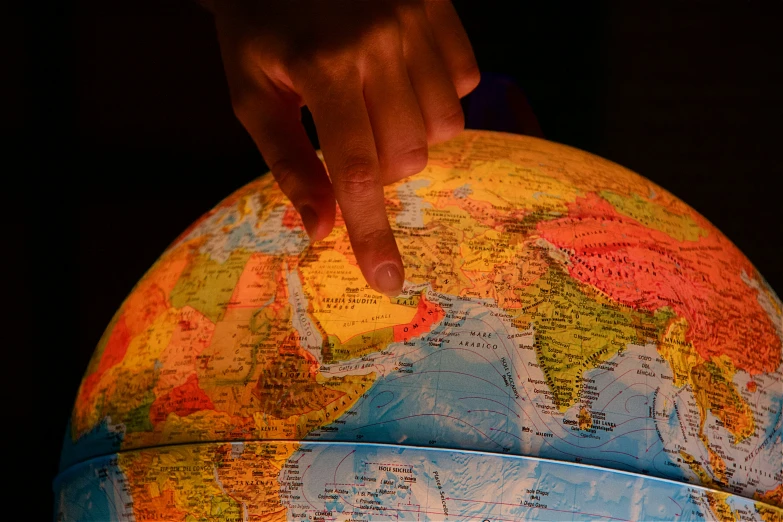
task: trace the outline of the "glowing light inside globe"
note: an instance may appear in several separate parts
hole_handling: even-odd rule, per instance
[[[709,222],[664,189],[618,165],[578,150],[534,138],[469,130],[456,139],[432,149],[426,171],[386,188],[387,208],[407,272],[404,293],[393,299],[370,290],[357,267],[342,220],[327,239],[311,246],[296,212],[268,175],[242,188],[198,221],[161,256],[120,307],[96,349],[78,392],[55,485],[57,520],[519,520],[781,520],[783,501],[783,305],[751,263]]]

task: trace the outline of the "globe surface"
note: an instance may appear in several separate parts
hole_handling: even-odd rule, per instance
[[[393,299],[372,291],[362,279],[340,216],[330,237],[311,246],[295,210],[268,174],[229,196],[176,240],[132,290],[102,337],[81,383],[64,443],[60,473],[54,482],[57,520],[198,521],[322,520],[781,520],[783,501],[783,305],[749,261],[702,216],[657,185],[613,163],[575,149],[532,138],[499,133],[470,131],[432,150],[426,171],[386,188],[386,205],[407,272],[404,293]]]

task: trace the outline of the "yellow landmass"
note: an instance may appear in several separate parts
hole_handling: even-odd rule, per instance
[[[632,218],[649,228],[661,231],[673,238],[680,241],[697,241],[702,237],[706,237],[709,233],[687,214],[676,213],[671,210],[637,194],[630,196],[625,196],[604,190],[599,194],[610,203],[619,213]]]
[[[460,240],[468,239],[482,235],[488,229],[487,225],[481,223],[475,213],[456,206],[450,198],[449,204],[442,207],[427,207],[423,209],[423,221],[425,226],[434,225],[438,225],[451,228],[462,233]]]
[[[157,396],[165,394],[175,387],[184,384],[189,376],[196,373],[200,355],[211,342],[215,327],[205,316],[192,308],[186,307],[178,311],[178,324],[174,331],[171,340],[161,354],[156,364],[161,368],[155,383],[154,394]]]
[[[582,383],[582,375],[615,355],[630,343],[643,344],[658,338],[668,316],[664,314],[654,315],[617,304],[590,287],[580,284],[557,266],[551,265],[544,275],[527,286],[516,290],[521,306],[515,313],[513,320],[516,327],[524,331],[532,322],[535,338],[535,348],[540,366],[545,376],[552,395],[551,399],[563,413],[576,402]]]
[[[706,486],[713,486],[714,482],[709,474],[701,465],[697,459],[685,451],[680,449],[680,455],[682,459],[690,468],[693,473],[697,475],[700,483]]]
[[[160,444],[176,442],[180,440],[208,439],[212,437],[219,437],[232,432],[237,440],[243,438],[300,440],[312,431],[340,417],[346,410],[350,409],[363,394],[370,389],[376,378],[375,372],[366,375],[325,378],[319,375],[316,381],[320,386],[339,392],[339,398],[322,408],[308,412],[302,415],[295,415],[285,418],[280,418],[257,411],[252,416],[252,428],[242,435],[236,433],[236,419],[220,412],[204,411],[182,418],[172,415],[168,419],[164,430],[155,440]]]
[[[292,326],[292,309],[289,303],[286,279],[277,273],[269,276],[277,282],[270,302],[264,308],[246,307],[226,307],[222,320],[214,326],[209,344],[200,348],[200,352],[187,365],[194,370],[195,382],[205,397],[197,403],[179,403],[186,413],[177,413],[177,403],[173,403],[169,412],[153,427],[139,424],[139,429],[128,434],[122,444],[126,448],[199,440],[244,439],[301,439],[310,431],[330,422],[351,406],[372,384],[376,374],[325,379],[318,377],[318,363],[315,357],[300,345],[298,336]],[[154,385],[156,350],[148,350],[147,357],[140,362],[133,375],[123,378],[124,383]],[[411,317],[415,312],[419,298],[398,298],[387,306],[409,311]],[[155,399],[154,395],[139,392],[136,396],[145,398],[147,410],[137,409],[135,415],[149,424],[149,406]],[[361,334],[351,339],[353,356],[365,352],[372,343],[365,343]],[[393,340],[388,327],[388,335],[380,349]],[[132,362],[140,349],[129,350]],[[158,326],[150,331],[158,332],[163,330]],[[278,273],[286,269],[278,265]],[[205,408],[197,411],[188,408]]]
[[[755,505],[756,510],[761,517],[764,522],[783,522],[783,509],[779,509],[762,503],[756,502]]]
[[[699,429],[699,437],[708,452],[711,472],[719,486],[725,487],[728,483],[725,462],[718,452],[713,449],[710,441],[704,431],[708,411],[711,411],[733,437],[733,445],[754,434],[755,423],[752,411],[734,385],[733,378],[736,370],[730,359],[724,355],[707,362],[697,353],[692,344],[685,339],[689,324],[684,318],[675,318],[670,321],[665,333],[659,340],[658,351],[669,364],[673,372],[673,384],[677,387],[691,385],[700,416]]]
[[[446,174],[453,178],[465,179],[473,168],[490,164],[535,165],[536,170],[559,183],[569,185],[583,193],[607,190],[622,194],[655,194],[655,200],[667,208],[688,208],[673,196],[648,180],[617,164],[581,150],[540,139],[509,134],[467,130],[454,139],[431,147],[429,151],[429,166],[450,169],[451,173]],[[546,192],[557,194],[554,190]]]
[[[143,333],[135,337],[130,343],[123,361],[115,367],[134,374],[150,369],[155,366],[155,361],[159,360],[164,349],[168,346],[175,328],[179,320],[178,310],[170,309],[168,311],[160,315],[152,325]]]
[[[417,193],[427,201],[437,203],[437,199],[452,194],[455,190],[467,184],[471,191],[470,200],[488,203],[498,210],[545,209],[552,211],[566,211],[565,203],[575,200],[578,189],[572,184],[564,182],[537,169],[528,167],[507,159],[494,160],[474,162],[470,170],[445,169],[435,163],[428,165],[423,176],[432,181],[428,186],[418,189]]]
[[[703,426],[700,429],[699,438],[702,442],[707,450],[710,464],[710,469],[714,478],[714,482],[720,487],[727,487],[726,464],[722,457],[713,449],[707,436],[702,432]]]
[[[79,434],[87,431],[109,416],[113,425],[127,421],[127,416],[135,409],[149,404],[156,381],[155,363],[170,341],[178,316],[177,311],[172,309],[158,316],[154,323],[145,331],[130,340],[124,359],[104,372],[95,386],[95,391],[90,397],[91,402],[74,410],[72,420],[74,431]]]
[[[184,271],[170,295],[170,300],[173,307],[180,308],[188,305],[202,313],[216,324],[221,320],[239,279],[252,253],[240,249],[232,252],[227,260],[223,263],[218,262],[205,255],[196,256]]]
[[[691,370],[705,361],[686,338],[686,333],[689,327],[687,320],[678,316],[670,322],[666,331],[659,341],[657,350],[670,366],[673,372],[673,383],[675,387],[681,387],[691,383]]]
[[[156,516],[170,517],[173,511],[180,520],[183,513],[199,520],[220,520],[235,514],[241,521],[243,507],[226,493],[215,479],[216,454],[213,447],[205,445],[171,447],[122,453],[118,455],[118,465],[127,478],[127,484],[133,503],[132,509],[136,520],[154,520]],[[157,498],[166,490],[171,492],[171,503],[167,513],[154,513],[160,506]]]
[[[462,296],[493,300],[504,310],[518,309],[522,306],[516,292],[518,288],[526,286],[546,272],[547,268],[552,262],[542,253],[542,249],[535,243],[519,241],[520,234],[490,230],[478,237],[463,244],[460,258],[464,259],[461,271],[469,283],[458,294]]]
[[[97,372],[100,366],[105,350],[114,330],[123,314],[123,309],[121,306],[115,313],[106,328],[103,332],[89,361],[84,376],[86,377]],[[85,385],[83,381],[81,385]]]
[[[281,266],[283,262],[283,256],[276,256],[259,253],[254,253],[249,258],[233,290],[230,300],[229,307],[263,307],[274,297],[279,285],[278,279],[281,275]]]
[[[348,339],[345,343],[341,343],[338,337],[330,335],[322,350],[324,363],[330,363],[355,359],[376,352],[384,350],[390,344],[394,341],[394,334],[393,327],[386,327],[377,330],[357,335]]]
[[[756,510],[765,522],[783,522],[783,509],[780,508],[783,506],[783,484],[780,484],[773,489],[763,493],[756,493],[753,499],[760,501],[755,503]]]
[[[467,234],[471,237],[486,230],[484,227],[478,227],[475,221],[470,221],[466,213],[461,213],[456,221],[441,221],[432,217],[424,217],[428,223],[424,230],[397,229],[395,233],[406,273],[406,280],[414,284],[429,283],[434,291],[457,295],[471,283],[460,268],[462,260],[459,256],[455,255]]]
[[[701,420],[700,434],[706,419],[706,411],[710,411],[720,420],[727,431],[734,436],[734,445],[753,435],[755,428],[754,418],[751,408],[737,390],[733,380],[736,370],[728,357],[723,355],[708,362],[695,366],[691,371],[691,380],[695,397],[700,410]]]
[[[731,509],[726,500],[729,496],[729,494],[720,492],[710,491],[705,492],[710,508],[720,522],[734,522],[739,520],[739,515]]]
[[[519,257],[520,251],[524,249],[524,244],[512,242],[513,235],[499,232],[495,230],[488,230],[480,236],[465,240],[460,246],[460,256],[463,260],[461,268],[464,272],[494,272],[498,266],[516,262]]]
[[[270,172],[240,188],[220,202],[208,215],[213,214],[216,210],[234,207],[240,216],[233,224],[239,223],[248,215],[255,213],[255,221],[259,224],[263,223],[281,204],[288,204],[288,200],[279,188],[271,172]],[[226,224],[230,227],[234,225],[230,223]],[[226,217],[231,216],[227,213]]]
[[[238,457],[231,458],[234,448],[222,448],[223,453],[221,463],[218,469],[218,476],[224,489],[231,492],[231,496],[242,503],[248,514],[248,520],[261,522],[286,521],[286,508],[281,502],[279,495],[280,491],[279,474],[284,465],[296,450],[297,445],[293,443],[279,444],[247,443]]]
[[[233,416],[225,412],[210,410],[203,410],[181,417],[175,413],[170,413],[164,422],[159,423],[154,430],[148,431],[128,433],[122,441],[123,448],[135,448],[200,441],[218,440],[228,438],[233,438],[237,440],[250,439],[260,439],[251,418]]]
[[[696,458],[683,450],[679,453],[681,458],[697,476],[701,484],[707,487],[715,488],[715,491],[705,491],[710,509],[718,520],[727,522],[739,520],[738,514],[732,510],[726,501],[730,494],[717,491],[717,488],[726,487],[725,476],[725,465],[718,455],[713,452],[707,444],[706,437],[701,436],[703,441],[707,446],[710,457],[710,465],[713,469],[713,474],[716,480],[705,470]],[[713,462],[716,457],[721,462]],[[718,472],[714,472],[717,466]]]
[[[285,520],[285,509],[280,500],[278,475],[284,463],[297,450],[297,443],[281,443],[267,444],[254,442],[241,444],[196,444],[125,452],[118,455],[118,465],[128,479],[126,485],[132,499],[132,509],[135,520],[140,522],[155,520],[207,520],[212,521],[243,520],[245,513],[252,514],[252,520]]]
[[[419,301],[421,298],[421,293],[405,295],[404,294],[399,296],[390,298],[391,303],[396,305],[400,305],[412,307],[415,309],[419,307]]]
[[[259,376],[259,361],[277,352],[278,347],[290,334],[290,306],[279,310],[268,307],[260,309],[245,308],[229,309],[223,321],[216,325],[212,341],[208,347],[203,350],[198,359],[197,369],[200,386],[204,389],[219,409],[235,413],[239,411],[249,398],[240,391]],[[230,399],[221,399],[217,394],[228,391],[228,387],[237,388],[228,393]],[[253,329],[255,323],[259,324],[259,328]]]
[[[337,391],[343,394],[339,399],[319,410],[315,410],[301,416],[296,420],[297,432],[297,439],[302,439],[307,434],[314,430],[330,423],[339,418],[356,403],[361,396],[370,389],[377,377],[375,372],[364,375],[349,375],[342,377],[333,377],[325,378],[319,372],[316,381],[320,384],[329,389]]]
[[[393,303],[390,298],[371,289],[366,283],[358,267],[347,260],[345,256],[335,251],[322,250],[313,261],[300,264],[303,286],[311,307],[310,313],[320,324],[328,335],[336,336],[342,343],[357,335],[371,331],[383,325],[407,324],[416,313],[416,309],[412,307]],[[365,320],[369,315],[384,318],[372,324],[368,324]]]
[[[518,289],[528,287],[546,274],[553,262],[543,249],[536,244],[526,243],[524,248],[519,250],[515,261],[499,267],[483,279],[472,280],[473,287],[463,293],[467,294],[474,289],[478,294],[496,299],[499,307],[510,312],[522,308],[524,304],[518,294]],[[521,329],[527,328],[524,324],[517,324]]]

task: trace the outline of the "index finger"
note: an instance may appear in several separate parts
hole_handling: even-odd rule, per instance
[[[353,250],[362,273],[372,288],[387,295],[396,296],[401,292],[404,280],[404,271],[400,255],[386,214],[384,195],[375,143],[370,120],[365,104],[362,84],[357,70],[355,75],[322,85],[311,97],[305,92],[305,100],[312,114],[325,160],[332,183],[335,198],[341,209]]]

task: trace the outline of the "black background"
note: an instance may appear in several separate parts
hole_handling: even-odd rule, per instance
[[[138,278],[177,235],[223,197],[265,171],[264,163],[232,113],[210,14],[186,0],[137,0],[121,6],[84,2],[59,15],[10,17],[3,33],[10,56],[5,62],[3,138],[22,163],[9,162],[5,177],[9,250],[22,250],[4,276],[17,304],[6,317],[5,381],[11,420],[2,431],[14,441],[30,440],[15,454],[22,492],[36,494],[23,519],[48,519],[51,515],[51,487],[67,417],[86,363],[106,324]],[[593,152],[643,174],[682,198],[721,229],[752,261],[777,292],[783,291],[781,204],[781,119],[783,112],[781,68],[783,44],[779,3],[736,2],[712,3],[691,1],[679,6],[630,2],[584,6],[538,2],[511,8],[511,2],[459,1],[457,5],[482,70],[512,75],[526,93],[547,138]]]

